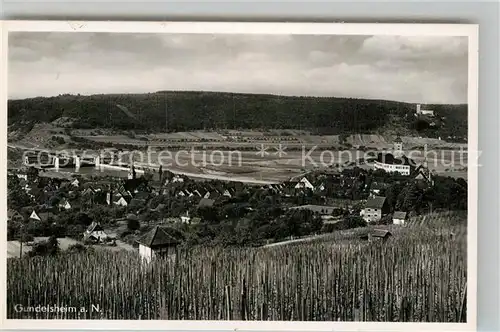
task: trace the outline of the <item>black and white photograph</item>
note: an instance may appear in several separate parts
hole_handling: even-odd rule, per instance
[[[271,330],[279,323],[323,322],[330,329],[341,323],[393,323],[447,323],[455,330],[469,328],[475,323],[477,190],[477,25],[462,25],[263,23],[196,23],[146,24],[135,32],[124,22],[78,23],[32,22],[24,26],[20,20],[4,33],[5,93],[4,162],[6,201],[2,204],[6,222],[3,254],[6,266],[2,287],[5,295],[4,320],[42,326],[47,322],[104,320],[132,327],[135,321],[210,322],[259,323]]]

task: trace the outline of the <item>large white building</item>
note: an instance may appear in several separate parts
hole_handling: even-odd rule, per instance
[[[374,162],[374,169],[381,169],[389,173],[397,172],[403,175],[409,176],[415,168],[415,163],[410,159],[404,155],[403,144],[402,139],[398,136],[394,141],[394,148],[393,153],[379,153],[376,160]]]

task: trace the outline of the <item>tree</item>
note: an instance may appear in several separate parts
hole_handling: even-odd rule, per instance
[[[421,207],[423,192],[419,190],[415,182],[411,182],[406,185],[400,193],[398,197],[398,201],[396,207],[397,210],[404,211],[418,211]]]
[[[29,253],[30,257],[37,256],[56,255],[60,251],[59,244],[56,236],[50,236],[48,240],[40,242],[35,244]]]
[[[131,218],[127,220],[127,226],[128,230],[133,231],[138,230],[140,227],[140,223],[138,219],[136,218]]]
[[[23,207],[31,205],[33,201],[32,200],[30,196],[22,189],[22,188],[18,187],[8,191],[7,199],[8,207],[8,208],[12,209],[17,210]]]
[[[38,179],[39,171],[37,168],[30,166],[27,170],[27,179],[28,181],[33,183],[34,182]]]
[[[365,220],[362,217],[358,216],[349,216],[345,218],[344,217],[343,224],[344,228],[347,229],[362,227],[365,227],[367,224]]]

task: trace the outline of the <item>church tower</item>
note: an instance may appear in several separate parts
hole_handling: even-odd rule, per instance
[[[400,157],[404,155],[403,146],[403,142],[399,135],[398,135],[396,139],[394,141],[394,156],[396,157]]]

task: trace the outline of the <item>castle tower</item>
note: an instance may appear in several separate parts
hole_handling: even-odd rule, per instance
[[[400,157],[404,155],[403,146],[403,142],[399,135],[398,135],[396,139],[394,141],[394,156],[396,157]]]
[[[416,112],[417,114],[421,114],[421,104],[417,104],[416,107]]]

